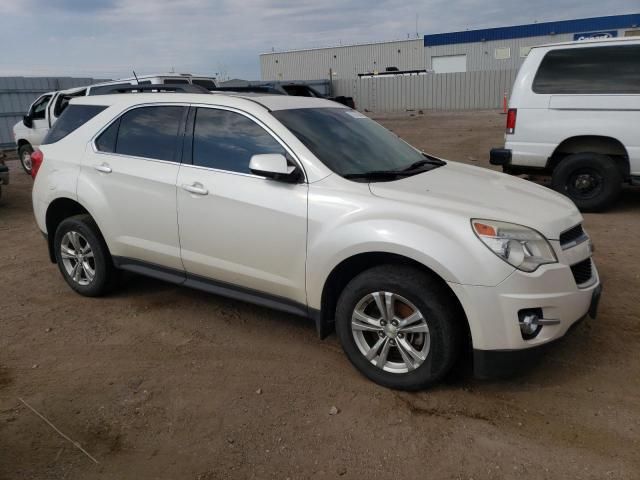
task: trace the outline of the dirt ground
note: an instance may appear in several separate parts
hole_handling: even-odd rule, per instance
[[[610,213],[586,215],[586,226],[596,245],[595,259],[605,286],[598,319],[585,321],[532,370],[508,381],[483,382],[467,377],[453,379],[433,390],[410,395],[378,387],[358,374],[344,356],[335,336],[320,342],[310,321],[138,276],[126,276],[124,287],[111,297],[87,299],[71,292],[48,257],[44,242],[34,222],[30,198],[32,180],[11,160],[11,181],[0,202],[0,479],[164,479],[285,478],[564,479],[640,479],[640,258],[637,254],[640,235],[640,190],[626,189],[622,201]],[[412,143],[436,155],[487,167],[489,147],[501,145],[504,116],[494,112],[389,116],[379,120]],[[19,401],[21,397],[100,462],[95,464]]]

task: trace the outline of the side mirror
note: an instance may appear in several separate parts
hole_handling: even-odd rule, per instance
[[[32,119],[30,115],[24,115],[23,118],[23,122],[24,126],[28,128],[32,128],[33,124],[33,123]]]
[[[251,156],[249,167],[252,173],[272,179],[293,183],[298,182],[301,177],[301,171],[295,166],[289,165],[285,156],[281,154],[259,154]]]

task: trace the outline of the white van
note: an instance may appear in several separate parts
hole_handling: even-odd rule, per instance
[[[110,89],[115,86],[173,84],[193,84],[212,91],[217,88],[215,78],[203,76],[195,76],[190,74],[168,73],[144,75],[65,90],[48,92],[37,98],[30,106],[22,120],[14,125],[13,132],[19,159],[25,172],[31,175],[31,154],[39,146],[50,129],[67,106],[71,98],[96,94],[102,89]]]
[[[502,165],[504,172],[514,174],[529,173],[551,175],[553,188],[571,198],[582,211],[598,211],[609,207],[618,197],[624,182],[640,186],[640,39],[610,39],[581,41],[533,47],[516,78],[509,104],[504,149],[491,149],[490,160],[493,165]]]
[[[157,74],[143,75],[97,84],[90,86],[87,95],[96,94],[103,88],[112,88],[116,86],[141,85],[153,85],[170,84],[174,85],[181,84],[191,84],[199,86],[211,91],[217,88],[216,80],[214,77],[196,76],[191,74],[177,73],[168,73],[164,74]]]

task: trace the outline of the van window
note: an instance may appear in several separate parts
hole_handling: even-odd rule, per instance
[[[188,79],[174,78],[166,78],[163,80],[163,84],[188,84],[190,83]]]
[[[610,46],[564,49],[553,50],[548,52],[543,59],[533,82],[533,92],[540,94],[640,94],[640,45],[623,45],[621,46]]]
[[[127,112],[117,121],[104,131],[96,141],[96,147],[102,152],[169,161],[176,161],[176,156],[178,145],[178,135],[183,118],[185,107],[179,106],[154,106],[137,108]]]
[[[209,90],[214,90],[216,87],[214,81],[207,79],[192,79],[192,83],[199,86],[203,87]]]
[[[90,120],[108,107],[104,106],[90,105],[69,105],[64,111],[45,137],[42,144],[52,144],[62,139]]]

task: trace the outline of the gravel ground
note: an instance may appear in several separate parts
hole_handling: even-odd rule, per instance
[[[637,298],[640,287],[638,240],[640,233],[640,192],[627,188],[620,203],[609,213],[586,215],[586,226],[596,245],[595,259],[605,286],[598,320],[584,322],[530,371],[506,382],[481,382],[463,375],[429,391],[413,394],[384,390],[360,376],[345,359],[335,336],[319,341],[312,324],[299,318],[137,276],[127,276],[117,294],[96,300],[74,295],[48,260],[45,244],[34,223],[30,199],[31,180],[14,160],[9,162],[12,177],[0,203],[0,479],[148,479],[299,478],[560,479],[640,479],[640,309]],[[439,156],[487,167],[489,147],[501,145],[504,117],[496,112],[444,113],[387,116],[378,120],[415,145]],[[21,397],[98,460],[97,465],[20,402]]]

